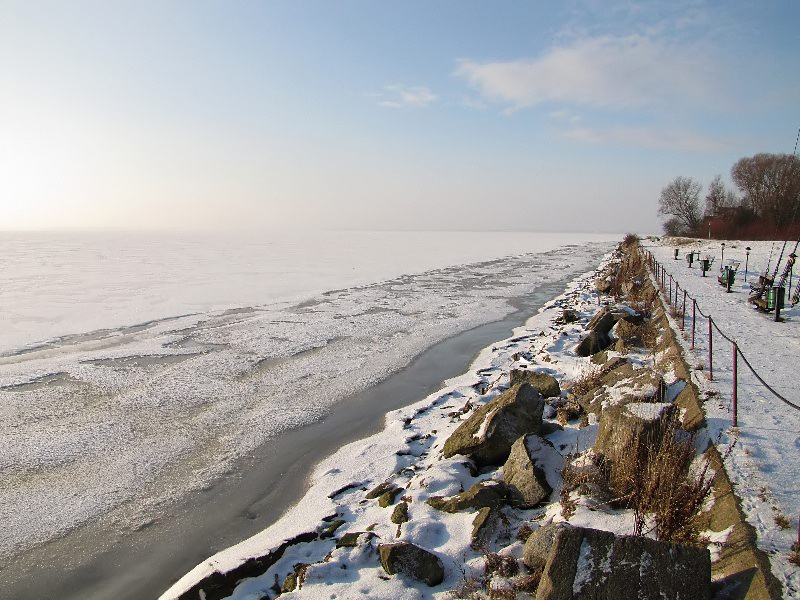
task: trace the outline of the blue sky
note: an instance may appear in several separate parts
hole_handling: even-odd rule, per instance
[[[795,0],[635,2],[566,1],[562,2],[172,1],[168,2],[0,0],[0,229],[267,229],[280,228],[457,229],[654,232],[660,229],[656,211],[659,191],[677,175],[691,176],[706,184],[718,173],[727,179],[734,161],[759,152],[792,153],[800,121],[800,5]]]

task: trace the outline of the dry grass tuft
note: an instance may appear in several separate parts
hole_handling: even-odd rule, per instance
[[[581,418],[584,414],[584,409],[576,401],[570,400],[565,403],[556,409],[556,420],[563,426],[569,422]]]
[[[516,600],[518,592],[535,593],[538,586],[541,574],[520,574],[519,563],[515,557],[498,553],[484,551],[484,572],[482,576],[475,574],[469,574],[462,566],[462,577],[459,586],[449,591],[450,597],[464,600],[495,599]]]
[[[602,369],[593,369],[583,373],[579,378],[574,381],[570,387],[570,390],[573,395],[577,397],[583,396],[591,391],[596,389],[601,385],[604,374]]]
[[[622,247],[628,248],[632,246],[636,246],[640,240],[639,236],[633,233],[627,233],[624,237],[622,243]]]
[[[534,594],[537,590],[541,579],[541,572],[537,573],[532,573],[520,576],[514,579],[512,583],[514,590],[530,594]]]
[[[521,542],[525,543],[534,530],[528,523],[523,523],[518,530],[516,535],[516,539]]]
[[[617,299],[627,296],[629,291],[641,286],[633,285],[634,282],[642,277],[645,271],[645,264],[642,255],[638,252],[632,251],[625,254],[612,278],[610,294]]]
[[[699,532],[693,520],[712,492],[714,476],[710,472],[709,460],[705,460],[698,473],[692,473],[691,466],[696,456],[694,434],[680,430],[677,418],[665,419],[661,427],[645,434],[635,435],[624,451],[619,453],[614,461],[604,461],[601,465],[609,492],[619,505],[634,509],[634,535],[643,535],[647,517],[652,516],[657,539],[679,543],[696,544],[701,542]]]
[[[774,521],[777,526],[781,529],[788,529],[791,527],[791,523],[787,517],[781,513],[779,513],[774,516]]]
[[[563,482],[560,497],[561,513],[562,517],[568,521],[574,514],[577,506],[577,502],[572,496],[572,492],[578,489],[582,484],[586,483],[586,477],[584,472],[573,464],[574,454],[567,454],[565,458],[564,466],[561,473]]]
[[[481,600],[486,597],[483,592],[485,583],[483,579],[472,575],[468,575],[462,570],[462,577],[461,581],[457,587],[447,593],[453,598],[465,600]]]
[[[512,556],[505,555],[491,552],[484,555],[485,573],[486,576],[497,575],[507,578],[512,577],[518,573],[519,567],[517,560]]]

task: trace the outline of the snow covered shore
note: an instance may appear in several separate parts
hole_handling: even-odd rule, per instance
[[[756,379],[740,358],[738,366],[738,428],[732,429],[733,362],[731,345],[714,331],[713,342],[713,381],[708,380],[708,348],[707,319],[698,313],[695,337],[695,350],[691,351],[691,320],[687,319],[683,335],[678,338],[698,368],[693,379],[708,400],[704,406],[711,438],[720,437],[720,451],[725,452],[734,444],[726,468],[748,521],[755,529],[759,546],[770,558],[773,573],[782,582],[786,599],[800,596],[800,567],[789,561],[792,546],[798,539],[798,516],[800,512],[800,411],[785,404]],[[644,240],[643,245],[690,296],[695,298],[703,313],[709,315],[725,334],[736,341],[742,353],[766,382],[788,400],[800,406],[800,387],[797,376],[800,359],[800,304],[793,306],[788,301],[781,313],[783,322],[775,322],[772,314],[764,314],[749,303],[750,284],[756,284],[760,273],[781,275],[795,243],[787,243],[778,266],[784,242],[760,241],[727,241],[723,249],[721,241],[696,239],[672,240],[666,237],[664,241]],[[732,260],[740,265],[730,294],[718,283],[719,266]],[[690,269],[684,257],[690,250],[715,259],[712,269],[703,278],[696,262]],[[800,274],[795,273],[792,281],[796,285]],[[679,328],[680,318],[675,318],[674,327]],[[674,259],[675,248],[679,253],[679,260]]]
[[[634,532],[633,511],[601,505],[584,496],[569,497],[571,515],[557,500],[561,486],[557,464],[546,468],[553,492],[548,503],[534,509],[503,511],[504,530],[480,547],[475,545],[475,512],[441,512],[426,502],[435,497],[453,497],[486,477],[502,479],[502,469],[475,472],[461,456],[444,458],[441,451],[446,440],[474,409],[498,397],[509,385],[509,373],[516,368],[552,374],[565,389],[597,368],[588,359],[577,356],[573,349],[585,333],[584,325],[597,312],[598,297],[594,289],[595,271],[576,278],[562,295],[553,300],[509,338],[484,349],[466,374],[448,381],[444,389],[407,408],[387,414],[385,431],[347,446],[316,467],[308,494],[276,524],[249,540],[216,555],[196,567],[162,596],[162,600],[181,597],[188,589],[200,590],[203,579],[213,587],[216,574],[248,566],[241,582],[226,593],[218,589],[213,597],[228,597],[239,600],[274,597],[284,584],[284,598],[305,597],[443,598],[479,579],[488,590],[513,592],[520,578],[489,575],[487,557],[498,553],[516,563],[522,556],[523,540],[514,537],[518,531],[568,519],[571,524],[625,534]],[[403,576],[388,576],[377,558],[376,545],[396,540],[408,541],[434,552],[444,566],[444,581],[432,588]],[[591,414],[583,422],[563,420],[546,437],[562,455],[583,453],[594,444],[598,429],[597,417]],[[713,556],[718,558],[731,529],[704,532]],[[399,499],[390,494],[384,503],[375,500],[383,483],[400,490],[406,514],[394,519]],[[791,572],[777,568],[777,574],[789,598],[797,589]],[[636,369],[651,364],[654,358],[646,353],[624,351]],[[577,322],[564,322],[564,309],[576,312]],[[667,390],[675,381],[676,373],[664,373]],[[547,408],[548,422],[555,423],[556,409]]]

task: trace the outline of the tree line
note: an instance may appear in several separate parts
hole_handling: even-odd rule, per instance
[[[661,190],[658,213],[664,217],[663,227],[665,235],[743,239],[794,239],[800,237],[800,159],[793,155],[760,153],[737,161],[731,169],[731,178],[737,189],[730,189],[723,183],[721,175],[715,176],[708,186],[704,206],[701,206],[702,184],[690,177],[678,176]]]

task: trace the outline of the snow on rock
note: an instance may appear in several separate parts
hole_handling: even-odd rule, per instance
[[[649,422],[655,421],[660,419],[665,415],[667,411],[674,406],[670,403],[650,403],[634,402],[625,405],[625,412],[641,420]]]

